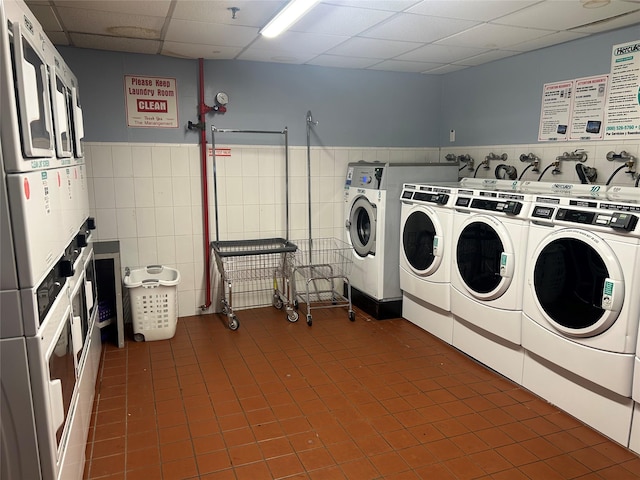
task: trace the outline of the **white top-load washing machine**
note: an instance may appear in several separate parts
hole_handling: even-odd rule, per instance
[[[457,195],[453,220],[453,233],[451,287],[451,309],[454,319],[452,344],[491,368],[519,383],[521,379],[524,353],[521,347],[521,321],[522,293],[524,281],[524,258],[526,246],[530,197],[518,191],[518,183],[509,181],[484,182],[480,179],[470,179],[462,182]]]
[[[527,254],[526,285],[523,298],[522,343],[527,352],[523,371],[523,385],[623,445],[628,443],[632,409],[631,393],[640,304],[637,292],[640,279],[640,207],[627,201],[605,198],[602,186],[583,185],[561,186],[547,184],[548,192],[535,195],[531,212]],[[541,185],[532,185],[538,191]]]
[[[446,342],[451,344],[452,328],[452,321],[450,313],[450,264],[453,209],[458,183],[433,185],[425,184],[405,183],[401,194],[400,247],[400,285],[403,295],[403,317]]]
[[[449,164],[402,164],[371,162],[357,162],[348,164],[345,186],[345,213],[346,241],[352,246],[353,256],[353,265],[350,280],[355,304],[377,318],[399,317],[401,313],[402,295],[399,278],[400,224],[401,207],[399,199],[403,183],[409,180],[419,182],[453,182],[457,180],[457,165]]]

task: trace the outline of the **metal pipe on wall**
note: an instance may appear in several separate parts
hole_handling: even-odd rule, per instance
[[[207,168],[207,150],[206,127],[205,129],[207,108],[204,101],[204,63],[203,58],[199,58],[199,103],[198,107],[199,113],[199,121],[202,126],[200,130],[200,146],[201,166],[202,186],[203,208],[203,226],[204,244],[205,266],[206,290],[206,299],[204,304],[199,307],[203,311],[211,307],[211,255],[209,241],[209,214],[208,191]],[[216,152],[213,152],[214,157]]]

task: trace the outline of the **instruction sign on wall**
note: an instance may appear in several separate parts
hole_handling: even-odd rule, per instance
[[[177,87],[175,78],[171,78],[135,75],[125,75],[124,79],[127,122],[127,127],[158,128],[178,128]]]
[[[539,132],[539,141],[562,141],[567,140],[569,132],[569,124],[571,116],[572,100],[574,85],[574,80],[565,81],[545,84],[543,90],[543,95],[541,109]]]
[[[640,40],[624,44],[616,45],[612,49],[611,77],[606,114],[606,127],[605,138],[610,139],[620,139],[631,138],[640,139]]]
[[[601,140],[604,136],[604,117],[608,79],[608,75],[601,75],[592,77],[582,78],[575,80],[575,92],[573,102],[570,135],[569,140]]]

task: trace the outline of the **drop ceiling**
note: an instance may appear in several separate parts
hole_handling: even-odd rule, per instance
[[[442,74],[607,31],[640,24],[640,0],[450,0],[323,0],[288,31],[274,39],[262,38],[258,32],[288,1],[281,0],[25,0],[56,45],[187,58],[226,59],[435,74]]]

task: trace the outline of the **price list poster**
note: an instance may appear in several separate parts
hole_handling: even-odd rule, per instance
[[[607,101],[605,139],[623,140],[628,139],[640,139],[640,40],[613,46],[608,98]]]

